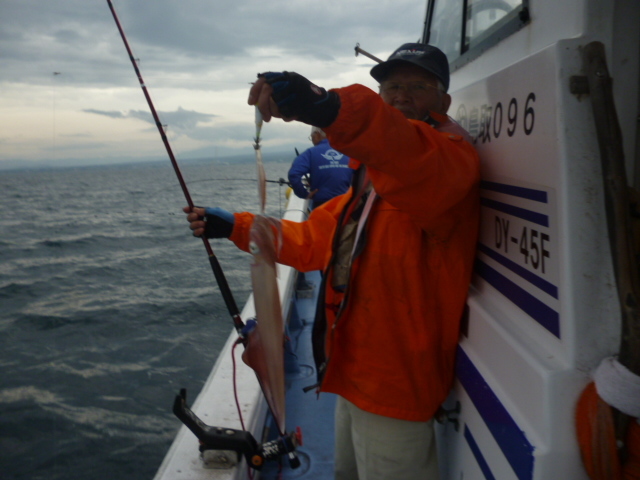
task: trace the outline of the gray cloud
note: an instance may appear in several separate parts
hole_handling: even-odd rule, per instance
[[[379,56],[386,56],[401,43],[419,38],[427,0],[328,0],[321,2],[308,0],[112,0],[151,94],[164,89],[156,107],[174,109],[178,104],[186,107],[160,113],[161,121],[169,126],[169,134],[197,140],[197,148],[231,148],[252,137],[252,114],[247,114],[246,124],[239,125],[244,101],[236,107],[227,102],[217,103],[217,92],[233,95],[248,85],[261,68],[296,70],[326,87],[342,86],[342,78],[354,78],[354,72],[369,70],[370,62],[364,58],[354,59],[353,48],[358,41],[365,49]],[[32,156],[30,145],[52,143],[32,125],[45,118],[59,118],[58,134],[71,140],[70,119],[79,111],[116,119],[132,118],[153,124],[141,98],[132,94],[140,95],[139,87],[106,0],[0,0],[0,104],[11,107],[21,115],[33,115],[22,130],[4,134],[4,145],[11,143],[12,149],[0,153],[0,160]],[[274,145],[289,147],[307,136],[306,128],[271,123],[269,130]],[[103,156],[111,155],[109,133],[92,126],[89,121],[80,127],[98,146],[105,145]],[[0,121],[10,126],[16,125],[14,114],[7,113]],[[197,111],[215,108],[216,115]]]
[[[321,2],[281,0],[262,1],[256,0],[184,0],[156,0],[149,2],[134,0],[114,1],[119,17],[135,55],[141,58],[147,75],[156,76],[177,71],[198,75],[211,70],[250,60],[260,48],[267,46],[280,48],[294,55],[328,61],[352,51],[356,42],[360,41],[365,49],[390,51],[398,45],[388,43],[402,29],[413,33],[405,40],[412,41],[418,38],[424,6],[421,0],[382,0],[374,3],[362,1],[335,1]],[[3,0],[0,6],[0,58],[5,66],[0,71],[0,81],[46,82],[51,71],[62,71],[70,82],[85,85],[129,85],[131,75],[125,52],[106,2],[88,2],[84,0]],[[415,10],[409,14],[388,15],[390,7],[395,12]],[[409,17],[415,20],[413,28],[405,22]]]
[[[117,111],[104,111],[92,109],[85,109],[84,112],[96,114],[106,116],[112,118],[126,118],[130,115]],[[149,116],[151,116],[150,113]]]
[[[166,125],[174,131],[180,132],[188,134],[191,130],[196,129],[201,123],[205,123],[216,117],[216,115],[186,110],[180,107],[176,111],[170,112],[157,112],[161,122]],[[155,125],[155,122],[151,114],[148,110],[129,110],[128,112],[112,111],[105,111],[93,109],[84,109],[83,111],[87,113],[91,113],[117,119],[134,118]]]

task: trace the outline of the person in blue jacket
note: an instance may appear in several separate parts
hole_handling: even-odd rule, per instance
[[[331,147],[324,132],[319,127],[312,127],[310,139],[315,146],[306,150],[294,160],[288,174],[289,181],[296,195],[301,198],[311,199],[313,209],[336,196],[345,193],[349,188],[353,171],[349,166],[349,158]],[[305,186],[302,180],[307,173],[309,177],[309,187]]]

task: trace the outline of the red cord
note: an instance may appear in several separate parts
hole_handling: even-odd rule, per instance
[[[233,345],[231,354],[232,358],[233,372],[232,376],[233,378],[233,385],[234,397],[239,417],[242,430],[246,430],[245,428],[237,391],[236,374],[236,369],[235,350],[236,346],[241,342],[240,337]]]
[[[246,430],[245,427],[242,414],[237,391],[236,373],[236,369],[235,350],[236,346],[241,343],[241,338],[239,337],[234,344],[232,348],[231,354],[232,358],[232,370],[233,386],[234,398],[236,405],[237,409],[242,430]],[[253,471],[247,464],[248,479],[253,480]]]

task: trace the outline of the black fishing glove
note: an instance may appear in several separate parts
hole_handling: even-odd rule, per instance
[[[235,218],[233,214],[225,210],[218,207],[213,208],[207,207],[205,210],[205,232],[204,234],[206,238],[229,238],[234,228]]]
[[[286,117],[295,117],[303,123],[321,128],[327,127],[335,121],[340,108],[340,96],[335,92],[329,92],[313,84],[306,78],[294,72],[266,72],[257,76],[265,78],[274,91],[272,97],[278,106],[281,114]]]

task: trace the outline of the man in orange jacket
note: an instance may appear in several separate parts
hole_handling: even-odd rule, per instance
[[[432,418],[452,387],[456,346],[473,263],[479,220],[479,160],[464,131],[445,115],[450,104],[448,61],[440,49],[422,44],[405,44],[370,72],[380,83],[379,95],[360,84],[327,92],[294,72],[263,73],[250,90],[249,104],[258,106],[266,122],[273,117],[299,121],[322,128],[335,148],[351,157],[355,172],[351,190],[315,209],[305,223],[283,222],[283,245],[278,261],[302,271],[325,270],[314,330],[314,348],[320,391],[336,393],[336,480],[437,479],[438,473]],[[185,209],[194,234],[230,238],[240,248],[248,251],[248,236],[254,215],[246,212],[233,214],[217,209]]]

